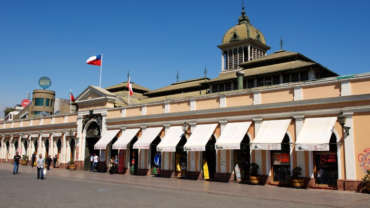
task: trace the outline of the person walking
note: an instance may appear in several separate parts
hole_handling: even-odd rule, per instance
[[[16,174],[18,174],[19,164],[19,162],[21,158],[17,150],[16,154],[13,159],[14,159],[14,165],[13,172],[14,176]]]
[[[49,154],[46,159],[46,162],[47,170],[50,170],[50,167],[52,160]]]
[[[44,178],[44,159],[42,158],[42,154],[39,154],[39,158],[37,160],[37,179],[39,179],[43,180]]]
[[[31,160],[31,167],[33,168],[35,164],[36,159],[37,155],[36,157],[36,153],[35,151],[32,155]]]
[[[53,159],[53,168],[56,168],[57,160],[58,159],[56,154]]]

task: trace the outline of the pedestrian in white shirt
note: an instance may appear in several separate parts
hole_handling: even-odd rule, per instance
[[[44,159],[42,158],[42,154],[39,154],[39,158],[37,160],[37,179],[39,179],[43,180],[44,178]]]
[[[93,164],[94,168],[94,172],[95,171],[99,160],[98,154],[97,156],[94,152]]]

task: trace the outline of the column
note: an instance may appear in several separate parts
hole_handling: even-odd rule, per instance
[[[305,159],[305,151],[296,151],[297,159],[297,167],[300,167],[302,170],[302,176],[307,177],[309,176],[305,175],[306,171]],[[295,127],[296,143],[299,134],[303,126],[304,120],[304,116],[302,115],[293,116],[294,120],[295,119]],[[291,159],[291,163],[290,168],[291,166],[291,172],[293,168],[292,154],[290,158]]]
[[[227,154],[226,156],[227,152],[226,150],[216,150],[216,162],[217,162],[221,163],[216,165],[218,166],[215,167],[219,167],[220,172],[222,173],[226,173],[227,171],[227,166],[226,168],[227,162],[226,163]],[[221,120],[219,121],[220,125],[221,135],[224,130],[225,127],[228,121],[226,120]],[[218,158],[219,157],[221,158]]]
[[[77,137],[79,141],[79,158],[77,158],[77,160],[82,161],[86,160],[85,159],[85,149],[86,143],[83,132],[83,117],[82,115],[78,115],[77,120]]]
[[[255,163],[258,164],[259,168],[258,170],[260,175],[261,173],[262,175],[262,151],[260,150],[256,150],[254,151],[255,153]],[[262,118],[255,118],[254,120],[253,118],[255,129],[255,136],[256,136],[260,128],[262,122]]]
[[[62,163],[66,163],[66,141],[67,143],[66,138],[66,132],[64,132],[62,138],[62,146],[61,151],[60,162]]]
[[[351,180],[356,180],[357,173],[356,172],[356,166],[355,147],[354,140],[353,119],[353,112],[350,112],[346,113],[342,113],[345,118],[345,122],[344,126],[350,128],[348,133],[350,134],[346,135],[344,130],[344,146],[345,166],[346,179]],[[337,161],[340,162],[340,159]],[[337,149],[340,150],[340,148]],[[339,154],[338,157],[339,158]]]

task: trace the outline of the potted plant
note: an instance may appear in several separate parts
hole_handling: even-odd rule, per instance
[[[370,193],[370,168],[369,170],[368,168],[367,173],[362,179],[361,184],[360,182],[359,187],[358,191],[362,193]]]
[[[20,163],[21,165],[26,166],[27,165],[29,160],[27,155],[23,155],[21,160]]]
[[[76,167],[74,161],[70,161],[67,167],[67,169],[74,170],[76,170]]]
[[[302,173],[302,168],[300,167],[295,167],[292,172],[293,173],[292,176],[291,185],[296,188],[303,188],[304,186],[304,178],[300,177]]]
[[[252,163],[250,167],[250,178],[249,176],[250,183],[256,185],[260,183],[258,172],[259,167],[258,164],[254,163]]]

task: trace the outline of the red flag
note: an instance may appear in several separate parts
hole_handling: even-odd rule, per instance
[[[75,102],[75,98],[72,93],[71,91],[70,94],[70,100],[71,102]]]
[[[132,84],[130,82],[130,77],[128,78],[127,87],[129,91],[129,96],[132,96],[133,94]]]

